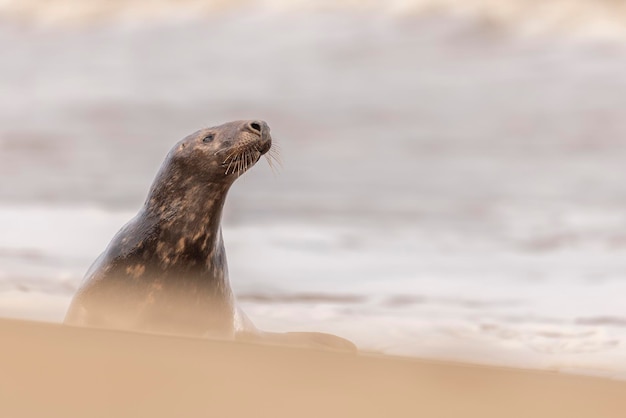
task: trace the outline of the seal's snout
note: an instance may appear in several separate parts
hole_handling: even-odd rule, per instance
[[[266,122],[259,120],[254,120],[247,123],[247,129],[251,132],[258,135],[260,140],[258,146],[258,150],[262,155],[266,153],[270,150],[272,144],[271,141],[271,137],[269,133],[269,127]]]

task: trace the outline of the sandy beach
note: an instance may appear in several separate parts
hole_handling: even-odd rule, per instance
[[[277,417],[482,417],[619,418],[626,409],[626,383],[593,378],[566,376],[555,373],[527,371],[361,354],[353,355],[328,352],[77,328],[23,321],[0,320],[2,351],[0,358],[0,415],[13,418],[42,416],[51,417],[224,417],[268,416]]]

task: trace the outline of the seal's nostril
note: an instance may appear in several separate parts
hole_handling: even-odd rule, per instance
[[[249,125],[252,130],[260,134],[261,134],[261,124],[257,122],[253,122]]]

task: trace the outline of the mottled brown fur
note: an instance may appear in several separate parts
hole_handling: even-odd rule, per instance
[[[355,346],[344,340],[330,335],[313,333],[295,333],[279,334],[259,332],[237,307],[230,287],[225,253],[220,225],[222,212],[227,193],[233,182],[272,148],[272,142],[267,123],[260,121],[237,121],[193,133],[174,146],[166,158],[139,213],[117,233],[105,251],[90,268],[67,313],[66,320],[68,324],[196,336],[207,336],[283,342],[300,345],[333,347],[352,350]]]

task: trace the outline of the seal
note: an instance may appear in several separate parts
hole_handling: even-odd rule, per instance
[[[302,332],[288,333],[263,332],[257,329],[237,305],[229,283],[227,263],[220,224],[227,193],[232,183],[264,156],[271,156],[272,141],[268,125],[262,120],[232,122],[198,131],[184,138],[172,148],[162,165],[138,214],[116,234],[106,249],[91,266],[70,305],[65,320],[69,325],[119,329],[201,337],[221,338],[353,351],[357,348],[349,341],[331,334]]]

